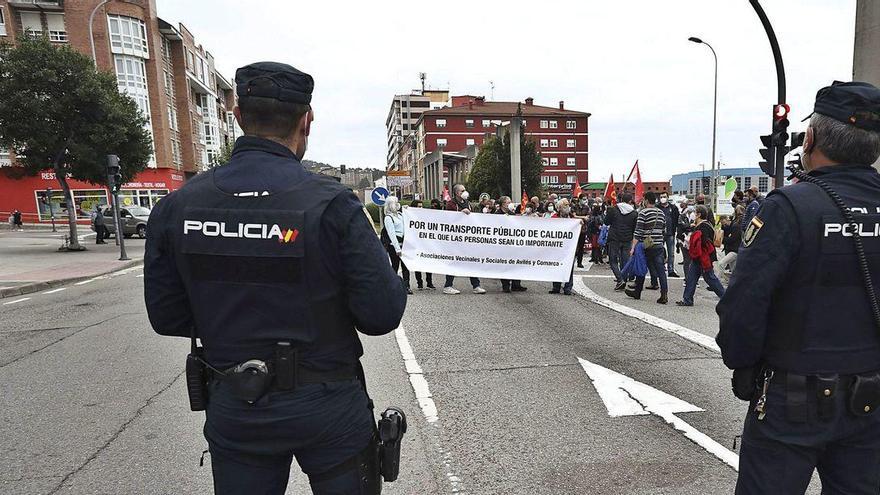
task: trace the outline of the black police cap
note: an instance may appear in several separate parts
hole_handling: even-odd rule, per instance
[[[236,71],[235,80],[239,98],[244,98],[250,96],[271,98],[282,101],[307,105],[310,104],[314,87],[313,78],[308,74],[304,73],[289,65],[275,62],[258,62],[240,68]]]
[[[868,83],[862,82],[846,82],[834,81],[832,85],[819,90],[817,94],[813,113],[818,113],[865,130],[880,132],[880,89]]]

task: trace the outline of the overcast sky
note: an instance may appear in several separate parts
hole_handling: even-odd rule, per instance
[[[316,114],[307,158],[328,163],[384,168],[386,152],[385,120],[393,96],[419,86],[418,72],[427,72],[429,87],[450,89],[453,94],[490,95],[490,79],[495,83],[495,100],[516,101],[532,96],[537,104],[554,106],[564,99],[566,108],[590,112],[590,179],[604,182],[612,171],[620,178],[638,158],[645,180],[664,180],[674,173],[710,167],[713,88],[713,59],[708,47],[686,41],[694,35],[713,45],[719,57],[718,157],[727,166],[757,166],[760,134],[769,133],[772,104],[776,102],[776,76],[767,37],[748,0],[547,0],[543,1],[449,0],[438,2],[403,1],[157,0],[159,16],[173,24],[183,22],[215,57],[220,71],[231,79],[237,67],[259,60],[283,61],[313,75],[316,85],[313,102]],[[800,120],[810,112],[816,90],[834,80],[851,80],[856,0],[763,0],[763,4],[776,30],[785,63],[794,130],[803,129]]]

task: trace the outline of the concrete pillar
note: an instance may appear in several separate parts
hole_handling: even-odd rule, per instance
[[[437,191],[437,196],[442,199],[442,195],[444,184],[443,178],[444,174],[444,169],[443,148],[441,147],[438,151],[438,158],[436,163]],[[452,193],[450,190],[450,196]]]
[[[510,126],[511,154],[511,198],[514,203],[521,201],[522,195],[521,160],[520,154],[521,148],[521,131],[522,119],[518,111],[518,115],[512,119]],[[537,194],[537,191],[533,191],[532,194]]]
[[[880,44],[880,0],[857,0],[853,73],[853,80],[868,82],[880,87]],[[880,160],[873,165],[880,170]]]

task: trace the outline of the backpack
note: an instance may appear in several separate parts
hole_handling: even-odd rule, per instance
[[[604,247],[607,243],[609,229],[609,225],[601,225],[600,229],[598,241],[599,246]]]

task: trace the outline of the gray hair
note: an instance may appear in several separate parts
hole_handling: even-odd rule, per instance
[[[815,113],[811,118],[809,126],[813,128],[815,146],[820,150],[832,161],[845,164],[873,164],[880,156],[880,133],[862,129],[821,114]]]
[[[701,219],[706,220],[708,220],[709,214],[709,209],[704,205],[696,205],[695,209],[695,213],[699,215],[700,215]]]

